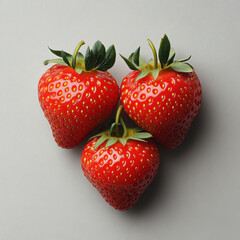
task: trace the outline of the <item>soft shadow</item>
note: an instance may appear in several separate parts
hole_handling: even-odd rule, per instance
[[[165,158],[169,161],[173,160],[174,161],[178,161],[179,158],[183,161],[193,161],[193,158],[184,157],[186,156],[196,149],[203,141],[207,143],[207,137],[209,132],[210,134],[212,124],[215,124],[211,120],[211,107],[208,102],[208,104],[206,104],[206,102],[205,98],[202,102],[200,110],[197,116],[193,122],[184,140],[181,145],[174,149],[165,149],[162,147],[160,147],[160,151],[164,157]]]
[[[184,156],[189,154],[196,149],[199,144],[203,141],[207,141],[207,134],[211,128],[212,123],[211,121],[210,108],[209,104],[205,104],[205,101],[203,101],[199,112],[196,118],[193,122],[186,137],[184,141],[180,146],[175,149],[164,149],[163,147],[159,146],[161,161],[158,173],[156,177],[152,183],[133,208],[127,211],[127,215],[137,216],[143,214],[147,211],[156,207],[156,205],[159,206],[158,209],[161,209],[166,201],[169,196],[167,193],[171,186],[172,182],[170,183],[167,175],[171,166],[170,162],[179,162],[181,164],[182,161],[192,161],[195,159]],[[181,158],[181,161],[178,160]]]
[[[167,167],[166,163],[163,161],[161,161],[158,172],[154,180],[140,198],[133,208],[126,211],[127,214],[133,215],[137,215],[142,214],[146,211],[152,206],[156,205],[164,205],[164,201],[166,200],[166,196],[165,192],[167,191],[167,171],[166,167]]]

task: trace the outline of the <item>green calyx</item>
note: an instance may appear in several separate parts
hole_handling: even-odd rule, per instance
[[[132,71],[133,70],[139,70],[140,72],[137,77],[136,81],[150,74],[152,75],[155,80],[158,76],[159,72],[171,68],[176,71],[179,72],[193,72],[193,68],[187,63],[185,62],[188,61],[191,57],[190,55],[189,57],[184,59],[174,60],[175,56],[175,51],[171,46],[170,42],[166,34],[165,34],[163,38],[161,40],[158,52],[158,55],[153,43],[149,39],[147,40],[151,49],[153,53],[153,58],[149,62],[145,62],[140,55],[140,47],[127,58],[126,58],[120,54],[120,55]]]
[[[99,138],[95,144],[94,149],[97,149],[102,143],[106,142],[105,148],[109,147],[114,144],[118,142],[119,142],[124,146],[125,146],[128,140],[132,140],[141,141],[145,142],[147,138],[151,138],[152,136],[151,134],[147,132],[143,132],[143,131],[140,127],[134,128],[127,128],[123,120],[120,116],[121,111],[123,106],[121,105],[120,105],[117,112],[115,120],[115,122],[111,125],[110,129],[107,130],[96,135],[90,138],[92,139],[96,137],[100,137]]]
[[[92,49],[88,47],[86,51],[85,56],[80,52],[79,51],[82,45],[86,44],[82,40],[77,46],[74,51],[72,55],[62,50],[54,50],[50,48],[49,49],[51,52],[61,58],[46,60],[44,61],[44,65],[46,65],[50,63],[54,63],[61,64],[67,66],[69,66],[76,70],[76,72],[80,74],[84,71],[92,71],[96,70],[103,71],[103,72],[108,70],[109,69],[114,65],[116,57],[116,53],[114,45],[112,45],[106,50],[104,46],[100,41],[96,41]]]

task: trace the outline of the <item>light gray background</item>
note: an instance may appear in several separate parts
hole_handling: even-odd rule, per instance
[[[45,1],[21,0],[17,1],[1,0],[0,5],[0,79],[0,120],[0,240],[64,240],[123,239],[204,240],[234,240],[240,238],[240,165],[239,152],[240,116],[239,41],[240,5],[238,0],[220,0],[204,1],[200,0],[144,1],[112,1],[108,0],[96,1],[63,0]],[[125,212],[119,212],[108,206],[99,194],[84,177],[80,165],[80,157],[83,144],[72,150],[65,150],[58,147],[53,140],[49,125],[43,114],[37,99],[37,88],[38,80],[47,68],[42,63],[44,59],[53,57],[46,46],[71,52],[82,38],[91,46],[98,38],[107,46],[114,43],[118,52],[127,55],[141,45],[143,57],[152,58],[146,39],[150,37],[157,47],[164,33],[167,33],[180,58],[192,55],[191,63],[195,68],[203,87],[203,102],[199,114],[182,146],[175,150],[161,150],[161,165],[156,179],[134,208]],[[110,70],[119,83],[130,70],[118,56],[115,66]]]

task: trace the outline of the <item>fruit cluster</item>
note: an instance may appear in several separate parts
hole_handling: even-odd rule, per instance
[[[51,127],[55,140],[60,147],[67,148],[72,148],[78,145],[87,134],[92,130],[106,121],[114,111],[120,98],[121,103],[116,114],[115,122],[106,130],[92,137],[82,151],[81,161],[83,172],[88,179],[110,205],[119,210],[125,210],[132,207],[153,180],[157,173],[160,161],[159,149],[154,139],[163,146],[167,148],[175,148],[182,143],[192,122],[199,111],[202,95],[201,84],[192,66],[186,63],[190,58],[175,60],[175,51],[171,46],[168,38],[165,34],[160,43],[158,54],[152,42],[148,40],[153,53],[153,59],[148,62],[144,61],[140,55],[140,47],[127,58],[121,56],[132,71],[123,80],[119,92],[119,88],[116,81],[108,71],[115,63],[116,55],[115,46],[111,46],[106,50],[103,44],[98,40],[91,50],[88,46],[84,57],[79,51],[84,42],[79,42],[72,55],[64,51],[49,50],[59,58],[44,61],[44,64],[55,63],[41,78],[38,85],[38,94],[41,107]],[[135,128],[127,128],[121,116],[122,109],[139,126]]]

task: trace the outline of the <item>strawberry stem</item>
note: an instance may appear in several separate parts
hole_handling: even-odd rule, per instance
[[[123,107],[123,105],[120,105],[117,111],[115,120],[116,128],[116,135],[119,136],[120,135],[119,132],[119,127],[120,123],[119,125],[119,119],[121,112],[121,111]]]
[[[76,58],[78,53],[81,46],[85,44],[85,43],[83,40],[79,42],[79,43],[75,49],[73,55],[72,64],[72,68],[75,69],[76,65]]]
[[[121,116],[120,121],[124,131],[122,138],[123,137],[124,139],[127,135],[128,130],[127,129],[126,125],[123,120]]]
[[[95,144],[94,149],[97,149],[103,142],[107,141],[105,147],[106,148],[107,148],[113,145],[118,142],[119,142],[124,146],[125,146],[128,140],[141,141],[146,142],[146,140],[144,139],[150,138],[153,136],[151,134],[146,132],[142,132],[142,128],[127,128],[125,123],[124,122],[122,117],[120,116],[123,105],[120,105],[117,111],[115,121],[108,130],[105,131],[96,135],[89,139],[97,138],[96,137],[98,138]],[[118,127],[121,126],[121,129]]]
[[[147,39],[149,45],[153,53],[154,61],[154,69],[157,69],[158,67],[157,53],[155,47],[150,39]]]
[[[124,122],[122,117],[120,117],[121,112],[123,107],[123,105],[120,105],[117,111],[115,121],[116,131],[116,135],[117,137],[121,137],[123,138],[127,136],[128,131],[125,123]],[[120,131],[119,126],[121,125],[123,129],[123,135]]]
[[[115,121],[116,125],[119,125],[119,119],[121,111],[123,107],[123,105],[120,105],[118,109],[116,114]]]

